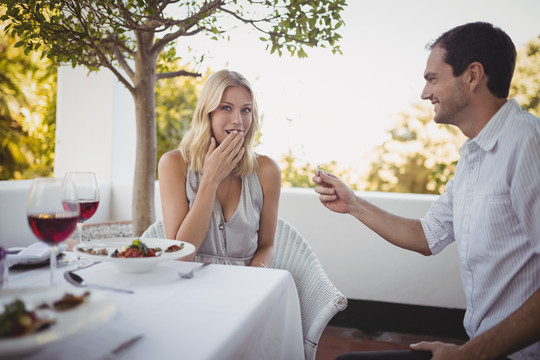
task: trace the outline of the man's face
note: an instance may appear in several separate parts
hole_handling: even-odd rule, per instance
[[[447,124],[451,124],[459,127],[465,119],[464,112],[470,103],[469,93],[463,75],[456,77],[454,76],[452,67],[444,61],[446,51],[438,46],[433,48],[428,58],[424,75],[426,82],[421,98],[425,100],[430,100],[434,107],[435,114],[434,119],[435,123]]]

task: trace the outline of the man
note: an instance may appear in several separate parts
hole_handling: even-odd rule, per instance
[[[332,211],[351,214],[392,244],[426,255],[437,254],[454,240],[457,245],[461,267],[462,280],[467,300],[464,326],[471,339],[461,346],[436,342],[423,342],[410,346],[414,350],[430,351],[433,359],[499,359],[507,356],[512,359],[540,359],[540,119],[523,111],[515,101],[507,99],[515,64],[516,51],[511,39],[502,30],[486,23],[470,23],[455,28],[443,34],[431,46],[424,76],[427,81],[421,97],[434,105],[434,122],[457,126],[468,138],[460,149],[461,158],[457,166],[454,178],[447,183],[446,192],[435,201],[423,219],[409,219],[394,215],[372,205],[356,195],[346,184],[333,175],[317,170],[313,178],[321,202]],[[359,353],[352,353],[343,358],[369,358]]]

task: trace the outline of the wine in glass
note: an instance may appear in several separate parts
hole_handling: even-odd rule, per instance
[[[75,185],[77,193],[80,210],[79,218],[77,223],[78,233],[78,242],[79,246],[82,246],[82,239],[83,223],[94,215],[98,208],[100,198],[98,181],[94,172],[67,172],[65,178],[70,180]],[[81,259],[78,257],[80,266]]]
[[[30,228],[39,240],[44,242],[50,246],[50,285],[55,285],[55,277],[57,256],[58,250],[57,244],[63,242],[69,237],[76,227],[80,212],[76,190],[74,185],[69,179],[47,178],[39,178],[33,180],[28,197],[27,210],[27,217]]]

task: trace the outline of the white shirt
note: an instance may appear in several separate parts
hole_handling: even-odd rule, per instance
[[[515,100],[508,100],[474,139],[468,139],[460,149],[461,158],[456,168],[454,178],[447,183],[445,193],[433,204],[428,213],[421,221],[431,251],[434,255],[456,240],[460,261],[462,280],[467,302],[464,326],[469,336],[473,337],[495,326],[523,304],[540,287],[540,119],[522,110]],[[540,341],[527,348],[512,355],[511,359],[540,359]]]

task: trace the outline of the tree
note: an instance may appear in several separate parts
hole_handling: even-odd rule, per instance
[[[354,171],[351,169],[338,168],[338,163],[334,160],[327,163],[322,163],[315,166],[308,162],[303,162],[294,155],[290,148],[288,153],[283,155],[279,160],[281,171],[282,187],[314,188],[315,184],[312,180],[315,170],[319,167],[322,169],[339,177],[349,184],[353,190],[358,190],[359,186],[353,178]]]
[[[396,192],[441,194],[447,181],[453,174],[455,165],[459,156],[458,149],[464,138],[457,128],[446,125],[440,125],[433,122],[433,110],[424,103],[420,103],[412,106],[410,110],[402,112],[396,115],[393,127],[389,130],[390,139],[374,149],[374,160],[367,178],[366,190]]]
[[[19,179],[38,176],[50,176],[53,167],[56,100],[56,69],[51,68],[49,60],[41,57],[41,52],[30,52],[25,55],[22,48],[13,47],[20,39],[5,34],[0,29],[0,180]],[[0,15],[6,10],[0,6]],[[5,24],[1,24],[0,28],[4,28]]]
[[[540,118],[540,34],[538,37],[529,41],[524,48],[518,51],[515,73],[512,82],[510,90],[510,96],[516,99],[524,109]]]
[[[346,5],[344,0],[160,0],[30,0],[24,1],[0,0],[8,9],[1,21],[11,21],[5,30],[22,38],[17,46],[25,46],[26,51],[42,49],[45,55],[57,63],[70,63],[74,66],[82,65],[92,70],[106,68],[112,71],[133,96],[135,105],[137,142],[133,191],[133,229],[135,236],[140,234],[155,220],[154,189],[156,163],[155,96],[156,80],[181,76],[200,76],[197,72],[187,69],[171,69],[166,66],[177,58],[174,43],[179,38],[190,39],[197,34],[224,39],[229,26],[234,22],[247,24],[261,34],[260,39],[265,42],[271,53],[283,54],[283,50],[302,58],[306,56],[305,47],[330,46],[334,53],[341,52],[337,42],[341,36],[336,31],[344,24],[340,14]]]

